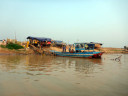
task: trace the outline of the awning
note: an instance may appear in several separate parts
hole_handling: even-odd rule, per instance
[[[31,39],[34,40],[35,39],[39,41],[44,41],[45,42],[46,41],[51,42],[51,38],[39,37],[34,37],[28,36],[27,39]]]

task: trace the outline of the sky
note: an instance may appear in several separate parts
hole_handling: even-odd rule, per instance
[[[68,44],[71,44],[77,42],[96,42],[103,43],[103,47],[113,47],[122,48],[126,45],[128,45],[128,0],[0,0],[0,40],[9,38],[14,39],[16,33],[16,39],[20,41],[25,41],[28,36],[45,37],[51,38],[55,40],[62,40]]]

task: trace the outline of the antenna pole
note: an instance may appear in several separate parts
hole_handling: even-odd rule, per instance
[[[15,44],[16,42],[16,30],[15,32]]]

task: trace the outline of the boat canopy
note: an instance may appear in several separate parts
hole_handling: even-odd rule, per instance
[[[34,37],[28,36],[27,39],[32,39],[32,40],[36,39],[36,40],[45,42],[46,41],[51,42],[51,38],[39,37]]]
[[[95,43],[74,43],[75,47],[76,52],[77,51],[86,50],[93,50],[94,52]]]

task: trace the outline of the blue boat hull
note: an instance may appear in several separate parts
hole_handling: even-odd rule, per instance
[[[58,56],[62,56],[75,57],[80,57],[87,58],[87,57],[91,58],[95,57],[93,58],[97,57],[95,58],[99,57],[97,58],[101,57],[102,53],[103,52],[80,52],[76,53],[75,51],[75,53],[65,52],[60,52],[52,50],[51,52],[55,55]]]

